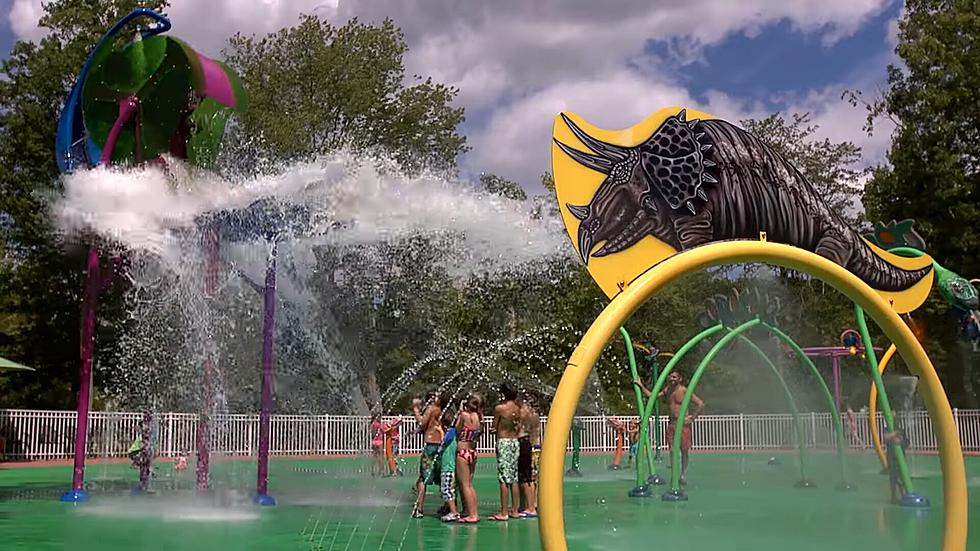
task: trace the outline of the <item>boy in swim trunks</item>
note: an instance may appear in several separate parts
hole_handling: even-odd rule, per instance
[[[517,402],[517,393],[515,389],[505,382],[500,388],[501,402],[494,408],[494,430],[497,436],[496,451],[498,466],[498,479],[500,487],[501,510],[490,518],[495,521],[506,521],[510,518],[519,518],[518,463],[519,452],[518,433],[521,416],[520,407]]]
[[[904,495],[905,489],[901,477],[897,456],[897,450],[901,449],[903,452],[908,449],[909,443],[902,428],[898,428],[894,431],[885,433],[884,440],[887,450],[887,459],[891,497],[892,503],[898,504]]]
[[[537,460],[540,455],[540,418],[535,407],[534,396],[526,391],[522,397],[520,410],[521,418],[518,438],[519,442],[518,476],[521,493],[521,502],[523,506],[519,514],[522,518],[532,518],[537,517],[536,508],[536,498]]]
[[[444,432],[440,421],[445,403],[445,398],[431,391],[427,396],[424,406],[421,399],[413,399],[413,413],[418,426],[418,431],[423,433],[424,446],[420,455],[419,474],[416,484],[417,497],[412,516],[414,518],[422,518],[427,482],[430,478],[434,461],[444,437]]]
[[[448,408],[442,418],[442,422],[445,435],[439,454],[439,472],[434,474],[438,474],[441,494],[446,512],[440,519],[444,522],[456,522],[460,517],[456,504],[456,467],[457,441],[455,423],[456,419],[452,418]]]
[[[637,456],[639,437],[639,423],[635,420],[629,420],[626,425],[626,431],[628,440],[630,443],[628,453],[627,468],[631,467],[634,460]]]

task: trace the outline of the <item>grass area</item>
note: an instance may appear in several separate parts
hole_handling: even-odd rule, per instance
[[[371,479],[367,458],[348,459],[277,459],[271,463],[270,492],[280,504],[260,509],[249,502],[256,479],[253,462],[216,460],[213,475],[214,495],[204,498],[193,495],[193,472],[174,473],[170,464],[160,465],[153,495],[133,497],[128,494],[137,474],[126,465],[93,465],[86,474],[93,500],[78,506],[57,501],[70,482],[70,466],[0,469],[0,549],[147,550],[379,550],[540,550],[537,520],[488,521],[498,502],[493,458],[480,458],[477,481],[482,521],[476,526],[444,525],[434,518],[410,519],[415,463],[408,459],[405,478]],[[706,454],[693,456],[687,503],[669,504],[655,498],[629,498],[634,472],[606,470],[607,456],[583,456],[583,478],[565,481],[565,514],[571,549],[658,549],[853,550],[879,549],[921,551],[939,548],[943,519],[940,469],[937,457],[911,457],[911,467],[918,491],[932,499],[933,507],[927,511],[911,511],[887,504],[887,476],[881,475],[873,455],[849,456],[851,481],[858,485],[857,492],[843,493],[833,489],[838,481],[833,455],[812,454],[811,476],[820,486],[814,489],[793,488],[798,473],[792,455],[782,453],[779,465],[767,465],[768,455]],[[967,458],[970,484],[980,486],[980,458]],[[440,500],[431,487],[426,511],[433,514]],[[980,514],[971,516],[971,534],[980,534]],[[980,512],[980,498],[973,491],[970,510]]]

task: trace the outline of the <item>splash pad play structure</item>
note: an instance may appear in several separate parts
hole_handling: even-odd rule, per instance
[[[923,303],[935,274],[930,262],[911,262],[865,241],[830,212],[801,174],[752,136],[705,113],[676,108],[663,110],[634,127],[617,133],[593,127],[572,114],[556,117],[553,150],[554,176],[562,216],[576,250],[611,301],[589,329],[570,358],[551,409],[543,447],[540,495],[542,545],[550,551],[568,549],[565,531],[562,484],[564,450],[583,383],[611,336],[648,297],[670,282],[692,271],[726,263],[762,262],[796,270],[829,283],[854,302],[868,353],[873,350],[865,328],[864,312],[868,312],[906,360],[913,374],[920,378],[919,386],[936,429],[943,475],[944,521],[943,550],[966,550],[967,534],[967,488],[963,457],[948,400],[927,354],[899,314],[912,311]],[[871,369],[879,394],[884,394],[876,364]],[[909,504],[925,505],[914,493]],[[685,412],[691,396],[686,396],[680,410]],[[902,468],[902,481],[909,482],[907,468]],[[736,338],[734,330],[723,341]],[[895,423],[886,417],[890,429]]]
[[[57,127],[56,150],[58,167],[64,174],[96,167],[162,162],[159,157],[165,153],[205,168],[214,162],[230,114],[245,109],[244,93],[237,76],[226,65],[203,56],[178,39],[162,36],[172,28],[168,20],[152,10],[138,8],[119,21],[103,36],[89,56],[70,93]],[[89,499],[83,487],[94,347],[97,298],[117,275],[122,261],[114,257],[109,273],[102,270],[98,247],[93,243],[88,254],[83,312],[81,367],[72,487],[61,499],[72,503]],[[271,340],[273,316],[270,305],[275,293],[275,256],[272,252],[265,286],[266,302],[262,401],[263,419],[256,501],[265,504],[275,504],[266,492],[267,460],[272,354]],[[210,429],[209,421],[214,397],[215,357],[207,352],[204,359],[203,405],[198,423],[197,450],[197,488],[202,491],[208,488]],[[204,295],[215,295],[220,225],[211,222],[204,231],[205,268]],[[134,39],[120,47],[116,45],[123,31],[134,31]],[[146,489],[148,469],[142,469],[140,488]],[[144,438],[143,447],[149,453],[149,442]],[[149,26],[140,25],[149,19]]]
[[[209,461],[219,355],[212,346],[199,346],[202,407],[195,444],[198,454],[192,491],[159,489],[154,495],[120,496],[136,476],[128,466],[100,465],[98,478],[83,480],[96,301],[106,286],[127,268],[125,260],[100,261],[109,251],[93,245],[89,257],[78,426],[70,506],[56,502],[70,471],[59,467],[17,470],[0,482],[0,518],[18,517],[7,537],[32,547],[56,546],[69,538],[95,549],[131,548],[136,539],[176,548],[297,549],[481,549],[635,548],[656,538],[667,547],[691,541],[726,549],[735,541],[755,550],[782,549],[819,538],[831,548],[874,548],[895,531],[908,533],[913,550],[942,539],[943,550],[965,550],[967,521],[965,467],[942,390],[926,355],[898,314],[915,310],[939,270],[929,257],[900,258],[889,246],[860,247],[859,237],[812,240],[819,232],[803,223],[804,235],[787,235],[783,210],[757,202],[747,177],[735,194],[737,205],[725,205],[718,188],[730,191],[741,160],[725,140],[749,140],[706,115],[671,108],[625,133],[601,132],[573,118],[558,121],[555,170],[561,212],[577,250],[611,301],[573,353],[557,391],[529,378],[521,384],[555,395],[542,454],[541,519],[461,528],[409,518],[413,500],[402,478],[366,479],[366,458],[314,459],[268,458],[275,341],[277,271],[294,235],[309,233],[307,209],[266,196],[199,215],[194,222],[200,264],[194,286],[207,301],[216,300],[225,281],[217,276],[221,268],[263,296],[262,313],[261,391],[257,462]],[[844,454],[839,409],[813,365],[785,330],[775,325],[765,303],[728,311],[716,300],[708,324],[672,356],[633,342],[627,330],[629,314],[672,278],[713,265],[756,261],[794,268],[831,283],[857,304],[880,325],[918,376],[939,438],[942,476],[914,480],[904,468],[907,495],[942,498],[943,507],[912,509],[928,502],[912,498],[905,508],[883,505],[879,489],[856,478],[875,458]],[[793,394],[757,341],[775,338],[793,350],[794,365],[811,374],[832,418],[835,460],[820,461],[800,440],[796,445],[797,464],[781,472],[744,453],[695,457],[697,476],[687,487],[679,485],[678,470],[659,466],[658,401],[635,392],[641,423],[635,473],[608,471],[610,456],[579,455],[584,429],[573,417],[591,368],[605,345],[617,332],[625,339],[633,378],[652,371],[653,396],[691,351],[713,339],[689,383],[690,395],[726,347],[745,347],[760,361],[754,368],[783,388],[798,439],[803,432]],[[141,39],[124,45],[108,40],[98,45],[75,87],[59,132],[59,167],[76,174],[91,166],[154,164],[162,151],[203,169],[212,163],[228,114],[245,107],[233,74],[174,39],[163,38],[170,24],[153,12],[137,11],[109,33],[121,35],[127,25],[149,17],[154,26],[136,30]],[[221,254],[244,240],[261,244],[264,279],[228,268]],[[880,527],[857,534],[826,534],[828,523],[809,521],[796,512],[807,511],[835,526],[875,513]],[[485,511],[497,487],[492,461],[481,459],[475,481]],[[577,441],[568,478],[563,482],[563,443]],[[781,161],[751,142],[746,150],[763,165]],[[806,185],[773,178],[766,183],[806,194]],[[228,484],[220,500],[210,499],[216,475]],[[733,538],[732,533],[748,528],[768,539]],[[920,527],[903,515],[911,509],[927,515]],[[671,447],[671,465],[679,465],[679,430]],[[827,215],[817,202],[803,220]],[[137,59],[151,71],[123,69]],[[725,220],[725,213],[748,212],[741,220]],[[484,343],[491,353],[508,342]],[[209,335],[214,328],[205,321],[200,332]],[[746,519],[749,507],[760,516]],[[184,103],[183,91],[197,102]]]

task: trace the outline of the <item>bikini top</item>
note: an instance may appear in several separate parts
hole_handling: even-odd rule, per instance
[[[466,427],[463,427],[459,433],[458,438],[459,442],[476,442],[482,432],[482,428],[478,428],[474,429]]]

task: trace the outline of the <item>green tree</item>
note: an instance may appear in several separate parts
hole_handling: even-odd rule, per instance
[[[944,265],[965,276],[976,277],[980,272],[980,254],[976,251],[980,236],[980,22],[975,1],[907,0],[901,21],[896,51],[903,64],[888,66],[888,84],[882,95],[867,106],[869,133],[881,116],[896,124],[887,158],[888,164],[876,168],[862,196],[869,220],[916,219],[916,230],[925,238],[929,253]],[[926,330],[925,345],[955,405],[977,407],[977,396],[965,390],[977,386],[976,357],[963,342],[958,342],[956,325],[947,306],[934,297],[915,315],[917,323]],[[861,101],[852,93],[852,102]]]
[[[915,217],[917,229],[926,240],[932,254],[945,265],[964,275],[980,274],[980,257],[977,253],[977,244],[980,240],[980,22],[975,1],[908,0],[905,4],[905,13],[899,24],[899,40],[896,51],[904,64],[888,67],[888,86],[881,97],[869,106],[869,125],[878,117],[884,116],[897,123],[888,155],[889,166],[877,167],[865,190],[864,203],[870,219],[883,221]]]
[[[267,154],[276,159],[298,159],[334,151],[341,147],[351,147],[357,150],[379,148],[391,155],[407,170],[430,168],[438,170],[455,169],[458,155],[466,150],[464,137],[456,132],[463,119],[463,109],[451,105],[457,89],[416,76],[416,83],[406,87],[403,59],[407,46],[400,30],[388,19],[378,26],[364,24],[354,19],[340,28],[312,15],[306,15],[297,25],[260,38],[238,35],[230,39],[227,60],[241,75],[249,98],[249,110],[240,119],[245,134],[261,136]]]
[[[71,408],[75,402],[72,387],[78,384],[79,310],[85,249],[59,241],[49,219],[48,198],[60,188],[54,154],[55,123],[76,75],[97,40],[111,24],[137,6],[163,9],[167,2],[124,0],[95,0],[83,3],[58,0],[45,4],[40,24],[50,32],[38,42],[18,41],[0,67],[0,218],[3,222],[5,261],[0,264],[0,316],[18,320],[15,328],[8,326],[0,334],[0,354],[37,368],[37,372],[9,374],[0,380],[0,407],[32,407]],[[110,350],[114,339],[113,320],[118,318],[118,297],[108,297],[100,310],[103,322],[98,326],[97,338],[101,352]]]
[[[859,206],[857,202],[860,190],[857,184],[861,171],[854,166],[860,159],[861,149],[850,141],[834,142],[827,138],[821,139],[815,138],[820,126],[813,123],[810,113],[794,113],[789,120],[782,113],[775,113],[761,119],[747,119],[739,122],[745,129],[761,139],[800,170],[814,186],[833,211],[839,213],[850,226],[856,227],[859,221]]]
[[[511,181],[490,173],[482,173],[480,177],[480,182],[484,189],[489,193],[505,197],[512,200],[523,201],[527,199],[527,195],[523,188],[518,183]]]

